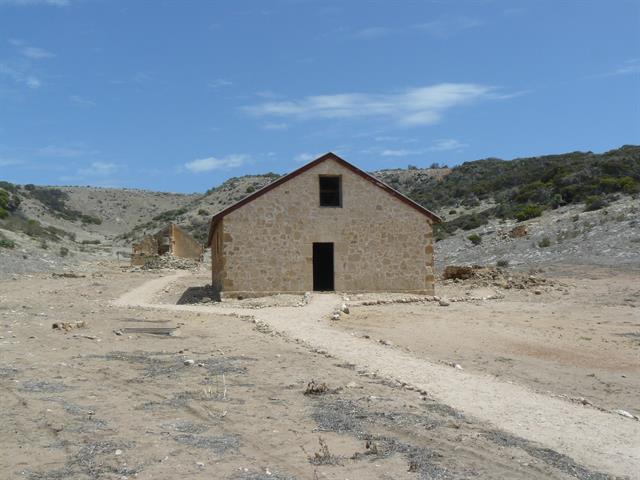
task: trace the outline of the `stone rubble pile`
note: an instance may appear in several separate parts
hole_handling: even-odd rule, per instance
[[[475,286],[494,287],[498,287],[504,289],[533,289],[537,292],[540,287],[565,287],[569,286],[561,283],[555,283],[548,279],[531,274],[516,272],[511,272],[495,267],[490,267],[475,265],[470,266],[447,266],[443,273],[443,279],[445,284],[461,283],[471,283]]]
[[[198,268],[199,262],[196,260],[176,257],[170,254],[164,254],[166,255],[149,257],[146,259],[144,264],[141,268],[144,270],[167,269],[181,269],[186,270]]]

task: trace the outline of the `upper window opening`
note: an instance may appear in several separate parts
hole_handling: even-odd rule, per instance
[[[341,207],[341,180],[340,176],[319,176],[320,198],[320,206],[325,207]]]

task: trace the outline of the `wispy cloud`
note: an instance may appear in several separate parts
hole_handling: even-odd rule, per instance
[[[467,144],[463,143],[456,139],[442,139],[436,141],[432,146],[428,147],[428,151],[451,151],[460,150],[469,146]]]
[[[119,170],[119,166],[117,164],[108,162],[97,161],[91,163],[88,167],[82,168],[78,170],[78,174],[83,177],[94,176],[106,176],[111,175],[115,173]]]
[[[30,46],[26,46],[20,49],[22,55],[28,58],[37,60],[56,57],[54,56],[56,55],[51,52],[41,48]]]
[[[353,39],[368,40],[382,38],[391,35],[411,34],[422,33],[441,38],[447,38],[466,30],[482,26],[484,22],[477,18],[462,16],[445,15],[435,19],[424,22],[411,25],[390,27],[391,26],[370,26],[353,31],[349,34]]]
[[[410,156],[419,154],[424,152],[421,150],[397,149],[386,149],[379,153],[381,156],[388,157],[399,157]]]
[[[431,125],[439,122],[447,110],[486,99],[500,99],[502,94],[494,87],[484,85],[467,83],[442,83],[423,87],[407,89],[399,93],[383,94],[348,93],[308,96],[297,100],[271,101],[244,107],[245,112],[255,116],[272,116],[296,118],[305,120],[318,118],[327,119],[337,119],[375,117],[391,118],[404,125]]]
[[[90,150],[86,148],[81,144],[74,144],[72,145],[48,145],[36,150],[36,154],[43,157],[66,158],[73,158],[84,157],[94,155],[96,155],[100,152],[96,150]]]
[[[294,161],[300,163],[306,163],[311,161],[319,157],[321,155],[304,152],[299,154],[294,157]]]
[[[430,152],[437,152],[461,150],[467,147],[468,145],[459,141],[460,140],[448,138],[450,139],[442,139],[435,141],[432,145],[422,148],[411,149],[401,148],[396,149],[390,148],[379,151],[379,155],[386,157],[401,157],[421,155]],[[375,148],[373,151],[369,151],[368,153],[375,153]]]
[[[262,125],[262,129],[269,130],[274,130],[278,131],[287,130],[288,128],[288,124],[286,123],[269,122]]]
[[[0,76],[8,77],[16,83],[27,87],[31,89],[37,89],[41,87],[42,83],[39,78],[32,74],[26,73],[24,68],[15,67],[5,63],[0,63]]]
[[[46,5],[51,6],[62,7],[71,5],[71,0],[0,0],[0,6],[6,5],[9,6],[27,6]]]
[[[22,165],[26,163],[24,161],[12,158],[1,158],[0,156],[0,167],[5,167]]]
[[[233,154],[223,157],[209,157],[195,160],[185,163],[184,167],[192,173],[198,173],[216,170],[223,170],[238,167],[246,163],[249,158],[247,155],[237,154]]]
[[[352,36],[357,39],[371,39],[383,37],[387,36],[393,32],[393,28],[378,26],[373,27],[369,27],[358,30],[353,33]]]
[[[413,25],[412,28],[418,31],[424,32],[437,37],[446,38],[451,36],[459,32],[484,25],[482,21],[478,19],[469,17],[460,17],[444,16],[437,19]]]
[[[25,41],[21,39],[17,38],[12,38],[8,40],[10,44],[17,48],[18,52],[23,56],[30,59],[34,60],[38,60],[48,58],[52,58],[56,55],[49,51],[42,48],[37,47],[30,45]]]
[[[89,99],[76,95],[71,95],[69,98],[70,101],[76,105],[84,107],[92,107],[97,106],[95,102]]]
[[[597,76],[601,77],[612,76],[630,75],[635,74],[640,74],[640,59],[629,59],[615,69],[611,71]]]
[[[221,79],[216,79],[208,82],[207,85],[209,88],[216,89],[228,86],[230,86],[234,83],[228,80],[224,79],[219,78]]]

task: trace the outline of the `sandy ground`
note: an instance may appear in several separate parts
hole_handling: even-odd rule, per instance
[[[124,273],[105,267],[82,278],[54,278],[43,275],[0,283],[0,381],[4,406],[0,424],[0,476],[4,478],[228,478],[233,479],[336,478],[609,478],[605,472],[635,474],[628,468],[599,469],[531,439],[525,428],[516,435],[474,415],[466,415],[439,400],[428,384],[426,393],[390,380],[391,376],[343,360],[343,346],[351,346],[355,356],[373,347],[395,361],[424,362],[424,351],[377,344],[371,339],[354,338],[345,328],[364,332],[366,311],[384,312],[399,306],[353,307],[352,313],[333,325],[323,316],[340,297],[319,295],[306,307],[289,306],[297,299],[286,298],[257,305],[199,306],[173,304],[184,286],[171,287],[171,279],[155,273]],[[606,418],[610,424],[602,437],[605,441],[619,431],[631,437],[619,444],[621,455],[631,459],[637,442],[638,422],[548,396],[548,400],[566,405],[569,413],[582,412],[585,418]],[[294,340],[306,330],[339,340],[337,354]],[[178,327],[178,335],[166,336],[126,332],[130,327]],[[464,372],[442,365],[434,365],[446,375],[488,379],[481,369],[475,374],[465,361]],[[455,308],[482,309],[469,303],[441,307],[407,304],[400,307],[451,313]],[[87,326],[66,332],[51,329],[52,322],[85,320]],[[327,383],[329,391],[319,395],[304,395],[309,380]],[[233,311],[264,317],[274,325],[224,314]],[[136,301],[149,302],[155,306],[123,306]],[[624,341],[617,346],[619,350],[638,348]],[[202,285],[200,277],[193,277],[193,286]],[[328,449],[318,445],[321,436]],[[122,306],[112,305],[120,297]]]
[[[434,361],[459,365],[470,372],[480,372],[526,385],[538,392],[564,395],[577,399],[581,398],[609,410],[624,409],[639,416],[640,367],[640,271],[601,268],[584,270],[573,267],[571,271],[547,272],[553,282],[569,286],[565,288],[542,287],[538,296],[533,290],[497,290],[506,297],[498,301],[453,303],[447,307],[421,303],[362,306],[352,306],[350,315],[345,315],[334,326],[358,336],[369,335],[373,341],[384,339],[400,347],[408,348],[414,355]],[[438,293],[443,297],[481,296],[490,293],[489,289],[475,288],[470,282],[439,286]]]

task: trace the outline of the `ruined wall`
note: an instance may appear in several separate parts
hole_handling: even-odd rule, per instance
[[[158,244],[157,239],[153,236],[150,235],[145,237],[138,243],[133,245],[132,250],[131,264],[139,266],[144,265],[147,258],[157,255],[158,249]]]
[[[224,220],[222,220],[217,226],[212,237],[211,244],[212,277],[212,287],[215,292],[219,293],[223,290],[224,269],[225,259],[222,253],[222,235]]]
[[[333,160],[327,160],[308,170],[227,215],[218,233],[221,237],[223,259],[213,260],[225,263],[218,265],[217,280],[226,294],[252,294],[278,292],[301,292],[313,290],[313,242],[334,242],[335,289],[339,291],[374,291],[434,293],[432,224],[427,217]],[[342,207],[319,207],[319,174],[342,175]]]
[[[189,258],[199,260],[203,254],[203,246],[194,239],[177,225],[171,225],[171,230],[170,234],[171,240],[171,253],[175,256],[183,258]]]

